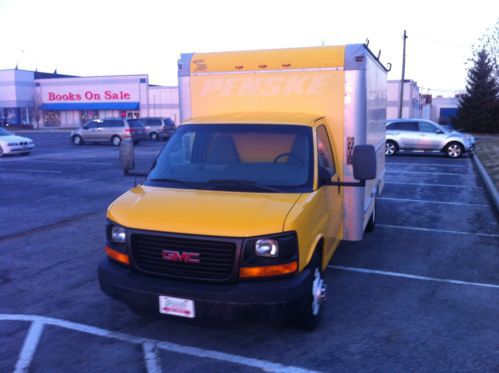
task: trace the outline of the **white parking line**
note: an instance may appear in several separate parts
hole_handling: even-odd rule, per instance
[[[352,267],[333,265],[329,265],[328,268],[361,273],[374,274],[395,277],[411,279],[416,280],[429,281],[442,282],[452,284],[470,286],[482,287],[499,289],[499,285],[486,283],[482,283],[463,281],[450,279],[446,279],[423,276],[394,272],[385,271],[362,268]]]
[[[397,201],[402,202],[424,203],[435,204],[441,204],[459,206],[465,206],[484,207],[491,207],[487,204],[463,203],[457,202],[433,201],[431,200],[407,199],[399,198],[384,197],[380,197],[379,200]]]
[[[32,322],[32,323],[27,334],[14,371],[16,373],[21,373],[28,372],[30,364],[36,350],[44,328],[44,323],[37,320]]]
[[[16,168],[10,169],[0,168],[0,171],[16,172],[20,172],[39,173],[44,173],[59,174],[63,172],[59,170],[48,170],[28,169],[22,169]]]
[[[147,344],[148,348],[153,345],[159,349],[182,354],[203,358],[207,358],[225,362],[229,362],[245,366],[258,368],[268,372],[312,373],[317,372],[293,366],[288,366],[264,360],[256,359],[233,354],[187,346],[140,337],[112,331],[96,327],[69,321],[36,315],[0,314],[0,321],[27,321],[39,325],[32,329],[34,334],[39,331],[38,339],[42,331],[41,326],[46,325],[55,326],[88,334],[102,337],[114,339],[130,343],[143,345]],[[34,350],[29,349],[25,355],[32,357]],[[29,368],[29,361],[23,360],[28,363],[25,367],[25,372]],[[31,341],[29,346],[37,347]]]
[[[422,231],[426,232],[445,233],[449,234],[468,235],[484,237],[490,237],[499,238],[499,234],[478,233],[474,232],[467,232],[447,230],[416,227],[401,226],[395,225],[381,224],[377,224],[378,227],[385,228],[400,229],[405,230]]]
[[[403,174],[426,174],[436,175],[457,176],[477,176],[473,173],[449,173],[441,172],[421,171],[408,171],[401,170],[397,171],[388,171],[385,173],[390,174],[398,174],[396,175]]]
[[[435,183],[419,183],[401,182],[397,182],[389,181],[384,183],[386,184],[384,185],[391,185],[389,184],[398,185],[404,185],[425,186],[437,187],[454,188],[462,188],[466,189],[470,188],[475,189],[483,189],[483,187],[474,186],[460,185],[441,184]]]
[[[387,162],[386,164],[387,166],[394,165],[406,165],[413,166],[411,165],[426,166],[445,167],[461,168],[465,169],[469,169],[470,167],[463,165],[442,164],[434,163],[422,163],[402,162]]]
[[[47,159],[45,160],[28,160],[25,162],[30,163],[45,163],[43,164],[49,163],[58,164],[71,165],[75,164],[94,165],[114,165],[114,163],[109,162],[87,161],[82,160],[78,161],[70,160],[72,159],[60,160],[53,160]]]
[[[142,345],[145,364],[146,362],[146,367],[147,373],[161,373],[162,371],[160,359],[157,348],[156,344],[149,342],[144,342]]]

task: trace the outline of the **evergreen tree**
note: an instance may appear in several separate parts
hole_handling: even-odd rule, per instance
[[[499,133],[499,86],[494,69],[494,65],[485,49],[481,49],[476,55],[474,61],[474,65],[468,72],[466,94],[461,97],[458,110],[457,118],[455,118],[455,123],[458,128],[477,133]]]

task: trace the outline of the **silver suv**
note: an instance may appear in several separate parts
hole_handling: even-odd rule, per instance
[[[96,119],[87,123],[78,129],[71,132],[71,141],[76,145],[80,145],[86,142],[109,142],[115,146],[120,146],[122,140],[129,139],[133,140],[134,144],[138,144],[142,140],[146,140],[146,131],[144,125],[138,120],[131,120],[119,118],[108,118],[104,119]]]
[[[173,120],[169,118],[153,117],[145,117],[140,119],[143,123],[146,129],[148,139],[155,141],[168,139],[172,136],[176,129],[175,124]]]
[[[448,130],[438,124],[428,120],[418,119],[397,119],[387,121],[386,132],[385,154],[388,156],[394,155],[400,150],[404,151],[409,150],[443,152],[449,157],[453,158],[457,158],[466,152],[472,152],[475,147],[475,140],[473,136]]]

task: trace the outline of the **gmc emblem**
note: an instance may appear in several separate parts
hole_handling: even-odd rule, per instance
[[[200,263],[199,257],[200,255],[199,253],[187,252],[183,252],[171,250],[163,250],[162,255],[163,259],[169,261],[174,262],[178,262],[193,263],[195,264]]]

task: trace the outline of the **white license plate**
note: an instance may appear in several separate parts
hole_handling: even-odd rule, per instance
[[[195,317],[195,312],[194,301],[190,300],[166,296],[159,296],[159,307],[160,313],[165,314],[178,316],[182,317],[193,318]]]

